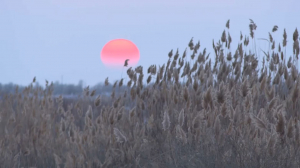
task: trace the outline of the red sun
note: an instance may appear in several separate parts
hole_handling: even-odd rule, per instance
[[[108,42],[103,48],[101,52],[101,59],[104,64],[110,67],[123,67],[126,59],[129,59],[128,66],[132,66],[137,64],[139,60],[140,56],[139,51],[135,44],[132,42],[128,40],[124,39],[116,39]]]

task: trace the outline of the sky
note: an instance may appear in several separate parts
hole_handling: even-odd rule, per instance
[[[267,38],[274,25],[278,25],[279,29],[272,37],[278,42],[282,42],[283,29],[285,28],[288,36],[287,54],[292,55],[292,35],[296,28],[300,29],[300,19],[299,0],[242,0],[149,0],[51,0],[47,1],[33,0],[0,0],[0,83],[5,84],[10,82],[21,85],[28,85],[35,76],[39,84],[44,84],[46,79],[53,82],[57,81],[67,84],[76,84],[82,79],[86,85],[93,85],[103,82],[107,76],[110,82],[114,82],[126,74],[126,69],[113,69],[104,65],[100,58],[101,51],[105,44],[111,40],[122,38],[132,41],[138,48],[140,53],[140,59],[137,65],[143,65],[145,73],[149,66],[154,64],[160,66],[167,62],[169,50],[178,48],[181,55],[192,37],[196,43],[199,39],[201,45],[200,50],[207,49],[214,59],[214,53],[212,47],[212,39],[219,40],[225,27],[226,22],[230,18],[230,27],[229,31],[233,40],[231,52],[235,52],[239,39],[240,33],[249,36],[249,19],[253,20],[257,26],[255,38]],[[257,49],[267,50],[269,45],[266,41],[256,40]]]

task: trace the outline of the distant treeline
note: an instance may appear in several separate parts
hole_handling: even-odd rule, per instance
[[[54,82],[53,85],[53,95],[78,95],[82,94],[84,90],[83,81],[79,81],[77,85],[73,84],[63,84],[58,82]],[[26,86],[18,85],[13,83],[5,84],[1,84],[0,82],[0,96],[2,96],[6,94],[12,94],[16,92],[16,88],[18,87],[18,91],[21,92],[23,91]],[[94,93],[99,94],[108,94],[112,92],[113,90],[113,86],[110,84],[106,86],[102,83],[100,83],[93,86],[89,86],[89,90],[91,91],[95,90],[96,92]],[[45,84],[43,84],[43,85],[37,82],[36,81],[33,85],[34,88],[39,87],[45,88]],[[120,88],[116,87],[116,92],[120,91],[126,88],[124,86]],[[50,82],[49,85],[51,84]]]

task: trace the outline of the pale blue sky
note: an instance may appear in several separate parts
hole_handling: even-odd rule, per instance
[[[84,80],[86,84],[91,85],[101,82],[109,75],[112,82],[121,77],[121,71],[107,68],[101,61],[100,56],[101,49],[108,41],[118,38],[125,38],[136,44],[140,51],[140,60],[138,64],[144,66],[144,71],[152,64],[161,65],[167,62],[169,50],[179,48],[181,55],[190,40],[193,36],[195,41],[200,40],[201,46],[200,51],[204,48],[214,56],[212,48],[212,39],[218,40],[225,28],[226,21],[230,18],[230,31],[233,41],[231,52],[235,51],[241,30],[243,34],[249,35],[249,18],[253,19],[257,25],[256,38],[267,38],[274,25],[278,24],[279,28],[273,39],[282,42],[283,28],[286,28],[288,36],[288,46],[287,50],[290,56],[292,49],[292,34],[296,27],[300,28],[300,1],[296,0],[179,0],[118,0],[53,0],[49,1],[33,0],[0,0],[0,83],[7,83],[11,82],[23,85],[29,84],[35,75],[38,81],[44,85],[45,78],[50,81],[60,81],[63,75],[63,83],[69,83],[77,84],[80,79]],[[257,41],[257,45],[263,49],[267,49],[268,44],[264,41]]]

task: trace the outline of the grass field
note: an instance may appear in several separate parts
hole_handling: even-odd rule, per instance
[[[63,95],[57,98],[53,97],[53,84],[47,84],[43,87],[33,88],[34,81],[23,90],[16,89],[14,94],[5,95],[0,101],[0,167],[63,167],[67,168],[96,167],[180,167],[221,168],[286,167],[291,168],[300,166],[300,155],[299,151],[300,143],[300,101],[299,97],[300,81],[297,64],[299,53],[299,40],[297,28],[288,40],[284,30],[282,39],[275,41],[272,37],[272,33],[278,33],[276,25],[270,32],[267,40],[270,45],[269,51],[264,51],[264,58],[258,58],[256,50],[244,50],[248,45],[253,44],[252,48],[257,48],[255,41],[256,24],[250,19],[249,29],[251,34],[241,35],[237,49],[233,53],[230,45],[232,41],[228,21],[221,38],[213,43],[214,52],[210,53],[192,39],[188,44],[186,52],[180,53],[173,49],[168,55],[169,61],[163,65],[153,65],[147,68],[147,73],[143,74],[143,66],[127,69],[127,81],[120,80],[113,83],[113,89],[110,97],[98,95],[87,87],[79,98],[74,100],[65,100]],[[287,57],[285,49],[288,41],[293,44],[293,57]],[[110,84],[109,76],[105,81],[106,86]],[[124,84],[126,89],[118,91]],[[143,83],[145,77],[147,83]]]

